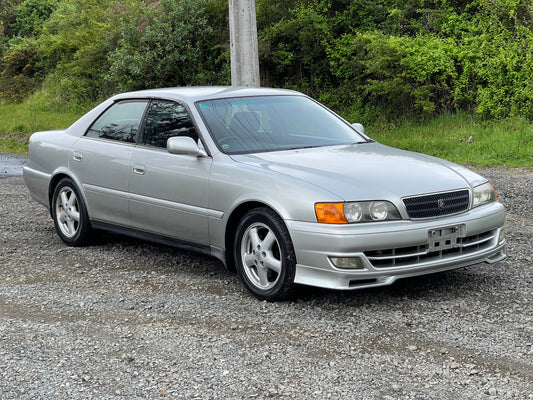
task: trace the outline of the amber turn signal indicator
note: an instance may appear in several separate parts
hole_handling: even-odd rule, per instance
[[[344,215],[344,203],[315,203],[315,211],[318,223],[339,224],[347,224],[348,222]]]

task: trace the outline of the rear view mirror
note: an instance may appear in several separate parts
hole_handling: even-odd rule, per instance
[[[199,157],[207,156],[206,155],[205,151],[201,149],[195,141],[195,140],[190,137],[182,136],[184,137],[172,137],[167,140],[167,151],[172,154],[183,155],[189,155]]]
[[[363,125],[360,123],[353,123],[352,126],[358,133],[365,134],[365,130]]]

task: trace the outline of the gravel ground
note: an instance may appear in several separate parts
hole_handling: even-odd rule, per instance
[[[26,164],[27,160],[26,155],[12,154],[0,152],[0,179],[5,177],[16,176],[22,176],[22,166]]]
[[[390,287],[350,292],[304,289],[296,301],[271,303],[257,301],[248,294],[237,279],[215,259],[105,233],[98,245],[84,248],[68,248],[61,243],[45,210],[30,199],[21,177],[0,178],[0,399],[291,399],[533,399],[533,222],[532,215],[533,170],[486,168],[479,171],[492,179],[508,212],[507,229],[509,259],[493,266],[481,265],[431,276],[402,280]]]

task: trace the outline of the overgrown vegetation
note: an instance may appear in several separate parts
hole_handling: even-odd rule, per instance
[[[464,113],[439,116],[424,122],[407,121],[400,124],[387,124],[387,126],[372,125],[367,129],[367,133],[379,142],[396,147],[420,152],[453,161],[463,165],[467,164],[485,166],[497,165],[511,167],[533,167],[533,125],[526,119],[522,117],[507,118],[494,121],[483,121]]]
[[[41,130],[61,129],[67,127],[78,119],[81,115],[79,110],[74,111],[62,109],[52,109],[40,100],[39,95],[28,101],[18,104],[7,104],[0,106],[0,151],[16,153],[22,153],[26,152],[30,133]]]
[[[531,134],[527,125],[533,118],[533,3],[524,0],[314,0],[256,0],[262,85],[293,88],[317,98],[349,119],[373,126],[390,127],[406,120],[410,130],[419,125],[430,126],[434,118],[441,122],[447,118],[442,116],[459,114],[461,119],[471,119],[483,134],[466,149],[471,149],[491,136],[483,121],[497,121],[503,135],[531,148]],[[28,102],[57,111],[80,112],[115,92],[152,87],[192,85],[230,84],[228,14],[228,0],[0,0],[0,106]],[[520,138],[516,130],[505,128],[519,124],[526,138]],[[402,134],[394,129],[395,139]]]

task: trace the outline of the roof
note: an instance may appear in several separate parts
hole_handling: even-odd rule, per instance
[[[301,93],[295,91],[284,89],[227,86],[227,87],[221,86],[189,87],[167,88],[153,89],[124,93],[114,96],[113,100],[132,98],[164,98],[189,101],[192,102],[211,99],[233,97],[272,95],[285,95],[292,94],[301,95]]]

